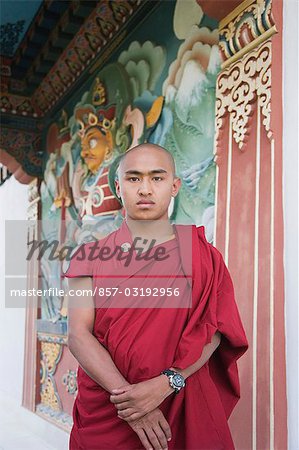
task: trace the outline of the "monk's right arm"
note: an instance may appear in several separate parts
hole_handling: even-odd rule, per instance
[[[92,279],[89,277],[82,277],[78,278],[70,278],[68,281],[69,288],[68,301],[68,347],[80,365],[89,376],[111,394],[112,390],[121,386],[129,384],[120,372],[114,363],[109,353],[100,343],[93,334],[93,329],[95,317],[95,309],[93,297],[91,295],[79,296],[70,295],[70,289],[73,294],[77,291],[87,290],[92,291]]]

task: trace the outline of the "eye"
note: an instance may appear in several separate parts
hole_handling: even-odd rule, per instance
[[[156,176],[154,177],[153,178],[154,181],[159,181],[163,180],[163,178],[159,176]]]
[[[139,178],[137,177],[129,177],[128,180],[132,182],[135,182],[139,180]]]
[[[93,138],[91,138],[89,142],[89,146],[92,150],[93,149],[97,146],[97,139]]]

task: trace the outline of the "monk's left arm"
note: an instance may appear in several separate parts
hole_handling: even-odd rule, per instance
[[[218,330],[216,332],[212,338],[211,342],[204,347],[202,353],[200,357],[195,363],[184,369],[174,368],[176,367],[171,367],[172,370],[174,370],[179,373],[186,379],[201,368],[209,359],[214,352],[220,344],[221,340],[221,334]]]
[[[168,377],[162,374],[150,379],[136,384],[124,386],[118,389],[113,389],[113,393],[110,397],[111,402],[115,404],[115,406],[118,410],[118,416],[123,419],[129,422],[144,416],[144,415],[158,407],[174,390],[169,384]],[[169,367],[182,375],[186,379],[200,369],[209,359],[219,345],[221,340],[221,334],[218,330],[212,338],[211,342],[204,346],[201,356],[195,363],[184,369],[173,367]]]

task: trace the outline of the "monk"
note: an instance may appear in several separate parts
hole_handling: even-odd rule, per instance
[[[171,224],[168,218],[168,209],[172,198],[178,194],[182,181],[175,175],[175,165],[171,154],[161,147],[151,144],[143,144],[128,150],[119,163],[116,191],[124,207],[126,216],[120,228],[103,239],[82,245],[74,251],[70,260],[64,267],[64,275],[69,278],[69,314],[68,345],[79,364],[77,375],[78,390],[73,409],[73,426],[70,437],[69,450],[135,450],[139,449],[212,450],[232,450],[234,446],[227,420],[241,395],[236,361],[247,350],[248,345],[235,300],[232,280],[220,252],[206,240],[204,227],[187,226]],[[94,293],[82,297],[80,291]]]

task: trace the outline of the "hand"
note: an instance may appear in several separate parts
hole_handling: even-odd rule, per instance
[[[171,430],[169,425],[160,409],[158,407],[152,411],[148,413],[141,418],[128,422],[131,427],[137,434],[142,444],[146,450],[163,450],[168,448],[167,441],[171,441]]]
[[[167,376],[162,374],[149,380],[134,384],[124,386],[118,389],[113,389],[109,400],[114,404],[118,411],[118,416],[128,422],[138,419],[157,408],[169,394],[175,391],[169,384]]]

